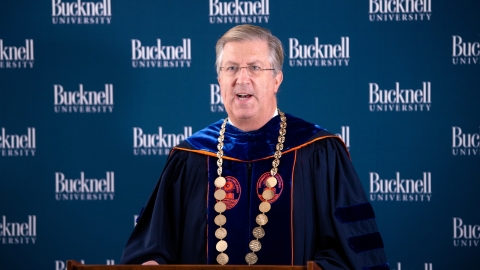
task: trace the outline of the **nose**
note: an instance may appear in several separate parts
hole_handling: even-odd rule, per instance
[[[239,71],[238,72],[236,82],[238,84],[245,84],[249,83],[250,79],[250,75],[249,77],[247,69],[246,67],[241,67]]]

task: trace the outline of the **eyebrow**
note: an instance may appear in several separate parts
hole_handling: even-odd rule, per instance
[[[258,60],[253,60],[255,61],[248,62],[247,65],[248,66],[260,64],[262,64],[264,63]],[[225,65],[240,65],[236,62],[230,61],[228,61],[223,64]]]

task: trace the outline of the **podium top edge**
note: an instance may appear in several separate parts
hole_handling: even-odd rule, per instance
[[[310,262],[305,266],[272,265],[204,265],[182,264],[156,265],[93,265],[86,265],[74,260],[68,260],[67,263],[67,270],[143,270],[164,269],[183,270],[187,269],[202,270],[214,269],[235,270],[247,270],[251,269],[264,270],[271,270],[275,269],[288,270],[300,270],[321,269],[314,262]]]

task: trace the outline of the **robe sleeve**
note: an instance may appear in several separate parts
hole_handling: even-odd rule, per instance
[[[153,192],[141,214],[135,227],[123,251],[121,264],[141,264],[152,259],[160,264],[179,263],[197,263],[206,260],[205,255],[206,233],[206,195],[207,185],[206,180],[207,170],[205,157],[178,150],[174,150],[168,159],[163,172]]]
[[[383,242],[376,224],[374,211],[366,196],[364,189],[355,171],[343,142],[336,138],[327,138],[318,141],[308,146],[300,152],[297,159],[300,163],[300,172],[304,182],[300,186],[304,207],[297,212],[298,216],[302,219],[300,227],[312,228],[301,236],[305,256],[302,260],[314,260],[323,270],[344,269],[381,270],[389,269],[383,247]],[[313,200],[313,207],[304,205],[307,204],[311,205]]]

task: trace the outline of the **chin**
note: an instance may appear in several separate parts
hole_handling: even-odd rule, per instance
[[[240,120],[247,120],[253,118],[256,114],[256,112],[250,109],[245,109],[241,110],[237,110],[236,112],[234,112],[235,117],[239,119]]]
[[[238,115],[235,115],[238,120],[243,121],[248,120],[253,118],[253,115],[240,114],[236,114]]]

